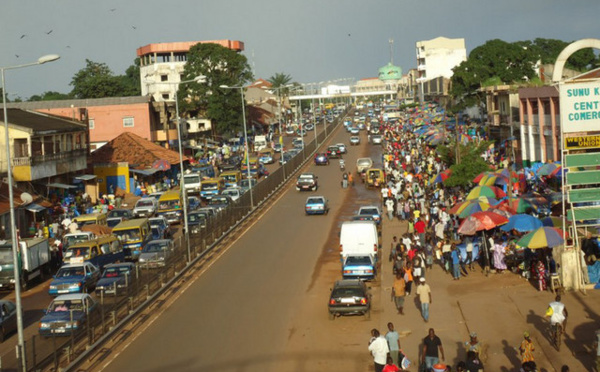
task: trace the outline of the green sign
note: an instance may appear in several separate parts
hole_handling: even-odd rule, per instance
[[[600,183],[600,171],[585,171],[577,172],[569,171],[566,175],[567,185],[580,185],[595,184]]]
[[[593,152],[595,153],[575,154],[565,155],[565,165],[567,168],[576,167],[585,167],[600,166],[600,152]]]

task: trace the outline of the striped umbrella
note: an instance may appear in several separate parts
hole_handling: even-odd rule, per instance
[[[501,203],[505,204],[505,205],[511,210],[517,213],[518,214],[522,213],[526,213],[530,208],[534,210],[537,210],[537,206],[526,200],[521,198],[514,198],[510,199],[507,199]]]
[[[546,163],[540,167],[537,171],[537,175],[540,176],[549,176],[559,171],[561,167],[560,164],[556,163]]]
[[[482,196],[485,196],[493,198],[501,198],[506,197],[506,194],[499,188],[495,186],[477,186],[473,188],[467,196],[466,200],[476,199]]]
[[[485,211],[493,205],[495,205],[499,202],[496,199],[484,197],[479,197],[481,198],[471,200],[467,200],[456,204],[449,210],[449,214],[458,215],[462,214],[463,210],[469,209],[473,212],[480,211]],[[469,212],[467,216],[470,214]]]
[[[562,230],[557,228],[551,227],[543,226],[527,234],[517,241],[517,245],[522,247],[526,247],[531,249],[535,249],[549,247],[551,248],[560,245],[564,243],[563,234]]]
[[[554,216],[549,216],[541,219],[543,226],[554,227],[558,228],[561,227],[563,222],[562,217]]]
[[[494,173],[492,172],[488,171],[478,174],[472,181],[473,183],[478,184],[484,176],[489,175]]]
[[[505,185],[509,183],[509,179],[506,177],[499,174],[489,174],[482,177],[478,184],[481,186]]]
[[[435,177],[429,182],[434,184],[437,183],[441,183],[445,182],[446,179],[450,177],[452,173],[451,169],[446,169],[435,176]]]
[[[482,212],[477,212],[465,218],[461,224],[458,229],[458,234],[469,235],[474,235],[477,231],[488,230],[504,224],[508,222],[507,218],[495,213],[487,211]]]
[[[504,209],[500,209],[499,207],[493,206],[495,207],[490,207],[487,211],[499,214],[507,218],[509,218],[514,214],[509,211]]]

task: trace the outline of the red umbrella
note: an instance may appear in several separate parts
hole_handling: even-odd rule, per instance
[[[490,174],[493,174],[493,172],[486,171],[488,172],[483,172],[476,176],[472,181],[473,183],[478,184],[483,177]]]
[[[498,226],[504,224],[508,222],[508,218],[493,212],[485,211],[483,212],[478,212],[474,213],[468,217],[463,221],[459,227],[458,232],[459,234],[468,235],[474,235],[478,231],[489,230]]]
[[[152,165],[152,168],[162,171],[165,171],[170,169],[171,168],[171,164],[166,160],[162,159],[157,159],[159,160],[154,161]]]

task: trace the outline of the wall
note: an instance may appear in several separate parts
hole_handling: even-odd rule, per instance
[[[4,128],[4,124],[2,124],[2,130],[1,128],[2,135],[0,135],[0,173],[4,174],[7,172],[6,149],[6,145]],[[19,139],[28,139],[30,135],[25,131],[17,129],[9,125],[9,142],[16,138]],[[11,145],[10,152],[11,159],[14,158],[14,148]],[[13,175],[14,173],[14,167],[13,169]],[[8,121],[10,122],[10,117]]]
[[[120,162],[122,163],[110,164],[94,164],[94,173],[97,177],[98,185],[100,194],[108,194],[108,183],[112,177],[118,177],[124,180],[126,187],[125,192],[132,192],[130,183],[129,174],[129,168],[128,163]]]

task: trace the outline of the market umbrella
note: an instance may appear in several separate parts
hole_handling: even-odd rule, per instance
[[[506,177],[499,174],[492,174],[494,173],[483,176],[477,185],[484,186],[505,185],[509,183],[509,179]]]
[[[543,226],[554,227],[562,227],[563,220],[562,217],[556,216],[549,216],[541,219]]]
[[[494,207],[490,207],[487,211],[499,214],[507,218],[511,218],[510,217],[515,214],[510,212],[510,211],[503,209],[500,208],[496,206],[492,206]]]
[[[495,186],[476,186],[471,190],[467,196],[466,200],[476,199],[482,196],[485,196],[495,198],[502,198],[507,195],[499,188]]]
[[[469,235],[474,235],[478,231],[489,230],[496,227],[504,224],[508,222],[507,218],[496,213],[491,212],[487,211],[481,212],[476,212],[464,219],[458,229],[458,234]]]
[[[549,247],[551,248],[560,245],[564,243],[563,234],[562,230],[557,228],[551,227],[543,226],[525,235],[515,243],[519,246],[534,249]]]
[[[526,213],[530,208],[536,210],[537,210],[537,206],[533,204],[527,200],[522,198],[513,198],[511,199],[506,199],[505,201],[501,202],[506,205],[511,210],[517,213]]]
[[[527,214],[517,214],[512,216],[508,219],[508,223],[499,228],[504,231],[515,230],[521,232],[529,232],[543,226],[542,221],[535,217],[531,215]]]
[[[493,198],[481,197],[477,199],[467,200],[456,204],[449,210],[448,214],[458,215],[462,213],[466,209],[475,206],[479,208],[479,210],[473,210],[473,212],[480,211],[484,211],[493,205],[495,205],[499,202]]]
[[[538,193],[533,192],[531,193],[527,193],[520,195],[520,198],[525,200],[529,202],[534,205],[543,205],[548,203],[548,199],[542,195]]]
[[[154,161],[151,168],[156,169],[161,171],[165,171],[170,169],[171,168],[171,164],[166,160],[162,159],[157,159],[159,160]]]
[[[561,167],[560,164],[554,163],[544,163],[537,171],[537,175],[540,176],[549,176],[554,172]]]
[[[449,178],[452,173],[451,169],[446,169],[435,176],[431,181],[431,183],[435,184],[436,183],[442,183],[448,178]]]
[[[483,177],[487,175],[493,174],[493,172],[485,171],[487,172],[482,172],[475,177],[472,181],[474,183],[478,184]]]

